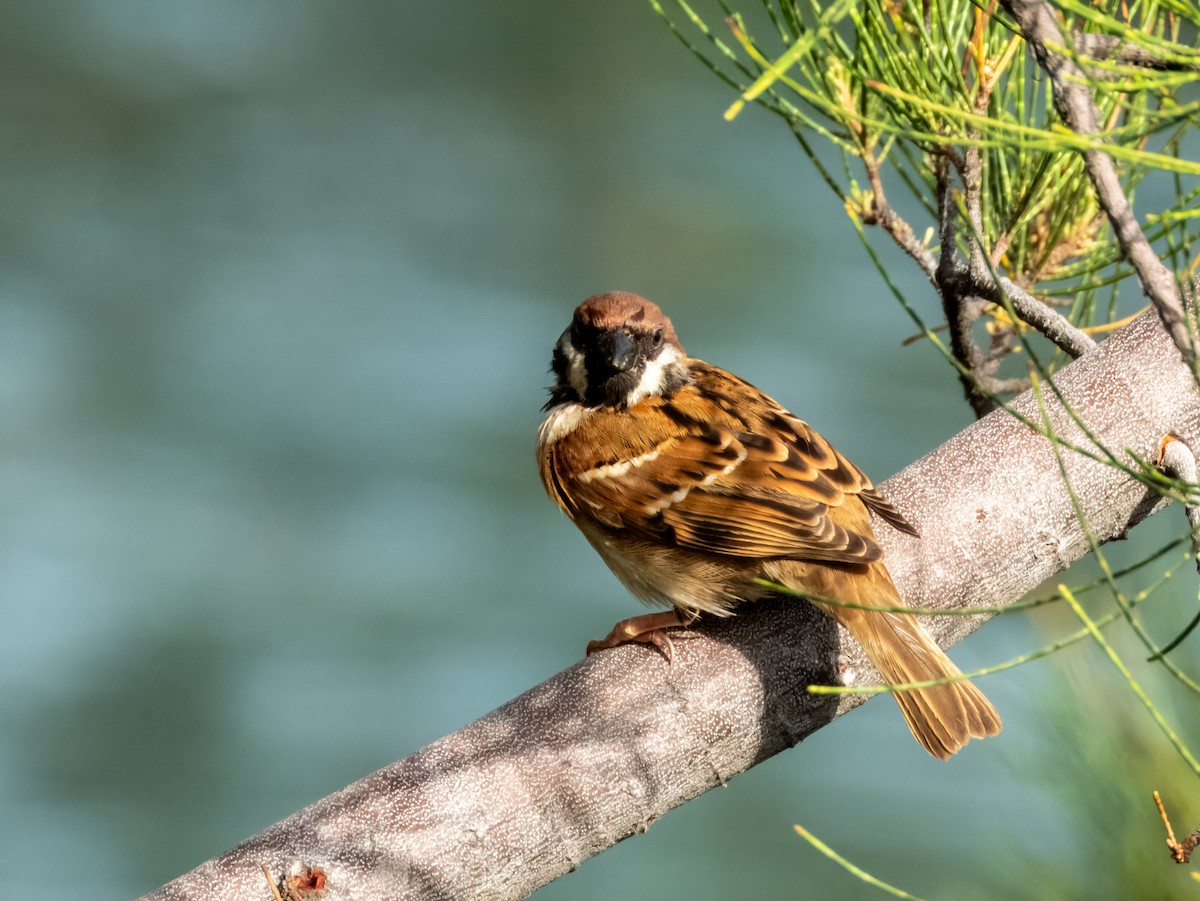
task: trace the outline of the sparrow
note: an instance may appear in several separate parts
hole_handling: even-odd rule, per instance
[[[857,609],[836,602],[892,607],[905,606],[883,562],[869,514],[914,537],[918,532],[854,465],[808,425],[757,388],[729,372],[687,355],[668,317],[653,303],[632,293],[614,292],[586,298],[553,348],[552,369],[555,379],[536,442],[539,471],[547,493],[576,525],[622,583],[641,600],[671,609],[619,621],[606,638],[588,644],[588,655],[629,641],[655,644],[671,661],[674,649],[667,631],[693,623],[700,615],[733,616],[741,606],[780,592],[772,584],[805,596],[848,630],[889,685],[962,677],[960,671],[910,613]],[[994,707],[971,681],[958,681],[892,692],[913,735],[934,756],[946,760],[972,739],[998,734],[1002,724]]]

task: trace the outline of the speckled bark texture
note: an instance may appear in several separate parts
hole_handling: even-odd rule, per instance
[[[643,647],[621,647],[581,662],[472,724],[300,811],[146,897],[156,899],[269,899],[261,863],[275,874],[300,864],[323,867],[329,878],[323,897],[331,899],[518,899],[647,825],[663,813],[802,739],[856,703],[808,695],[806,684],[831,681],[840,642],[858,663],[861,683],[875,675],[831,621],[801,602],[780,600],[759,605],[732,620],[708,624],[675,640],[676,662],[668,669],[660,653]],[[880,526],[889,566],[909,603],[929,607],[1002,604],[1017,599],[1088,550],[1048,442],[1002,410],[979,421],[881,486],[923,533],[920,541]],[[1200,403],[1189,373],[1155,315],[1144,315],[1058,375],[1056,384],[1106,447],[1152,458],[1161,435],[1173,430],[1195,446],[1200,436]],[[1071,478],[1093,531],[1104,540],[1120,535],[1151,512],[1155,500],[1118,470],[1067,454]],[[982,618],[934,617],[926,625],[943,644],[951,644],[980,624]],[[1071,441],[1091,446],[1055,403],[1054,427]],[[1027,416],[1039,418],[1036,401],[1024,396],[1017,405]],[[898,726],[897,741],[911,740]]]

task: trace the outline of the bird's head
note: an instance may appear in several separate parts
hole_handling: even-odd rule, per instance
[[[589,297],[575,311],[572,322],[555,345],[551,367],[556,379],[547,408],[572,401],[588,407],[608,406],[622,408],[630,406],[649,396],[669,396],[690,381],[686,364],[686,355],[670,321],[655,304],[635,294],[624,292],[612,292]]]

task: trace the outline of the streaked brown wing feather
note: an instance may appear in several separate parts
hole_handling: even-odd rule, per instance
[[[860,497],[869,508],[896,529],[906,534],[919,538],[919,532],[903,515],[897,508],[874,488],[862,490]]]
[[[867,477],[808,426],[746,382],[698,361],[690,364],[697,385],[684,388],[667,403],[656,397],[639,403],[638,416],[599,412],[584,424],[560,452],[574,455],[574,464],[565,470],[581,473],[563,487],[567,508],[585,509],[609,527],[693,550],[746,558],[784,557],[811,561],[861,564],[878,560],[883,554],[871,535],[866,506],[875,509],[888,520],[905,524],[902,517],[875,491]],[[622,460],[585,459],[591,429],[610,436],[621,433]]]
[[[671,529],[677,543],[688,548],[729,555],[755,558],[782,557],[812,561],[848,563],[867,563],[880,559],[882,554],[875,541],[844,528],[822,512],[818,504],[743,496],[724,496],[696,490],[683,501],[663,513],[663,520]]]

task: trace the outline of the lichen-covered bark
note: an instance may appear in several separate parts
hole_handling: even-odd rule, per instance
[[[836,650],[844,640],[865,682],[875,675],[846,637],[806,603],[783,600],[760,605],[731,620],[707,623],[677,640],[674,666],[647,647],[621,647],[581,662],[452,735],[315,803],[146,897],[201,900],[267,898],[262,863],[277,875],[292,865],[319,866],[328,874],[324,899],[518,899],[645,826],[663,813],[800,740],[858,702],[810,696],[804,686],[832,680]],[[922,532],[919,541],[881,526],[879,531],[895,581],[910,603],[925,607],[996,605],[1014,601],[1088,550],[1048,440],[1000,410],[979,421],[881,486]],[[1152,460],[1161,435],[1172,430],[1195,446],[1200,439],[1200,400],[1189,372],[1156,315],[1148,313],[1055,376],[1060,390],[1102,444],[1122,456],[1126,447]],[[1066,452],[1071,480],[1094,534],[1103,541],[1122,534],[1151,512],[1156,503],[1144,488],[1118,470]],[[927,627],[945,645],[980,625],[980,618],[934,617]],[[1071,442],[1094,447],[1051,398],[1055,429]],[[1026,394],[1016,404],[1025,415],[1040,420],[1036,400]]]

